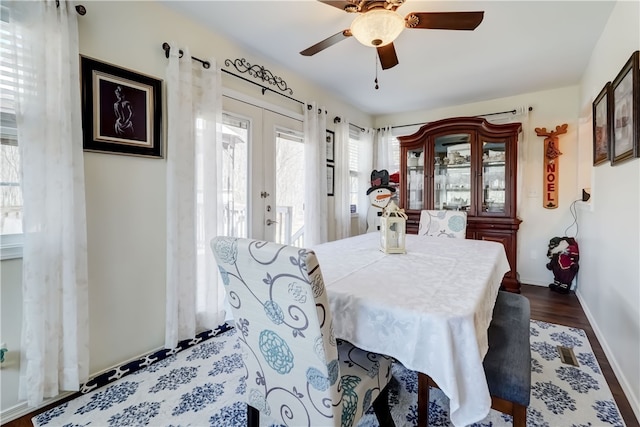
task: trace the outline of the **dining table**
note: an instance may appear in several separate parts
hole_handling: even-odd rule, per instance
[[[468,425],[486,418],[490,410],[491,402],[482,362],[488,348],[488,329],[492,316],[493,308],[503,276],[510,268],[503,244],[493,241],[406,235],[406,254],[388,254],[379,249],[380,232],[371,232],[310,247],[317,256],[328,296],[335,336],[365,350],[390,356],[411,370],[428,375],[434,380],[449,399],[450,420],[456,426]]]

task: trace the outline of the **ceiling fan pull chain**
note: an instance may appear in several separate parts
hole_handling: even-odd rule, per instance
[[[379,89],[377,72],[378,66],[378,55],[377,53],[373,56],[375,56],[375,78],[374,83],[375,81],[375,89],[377,90]]]

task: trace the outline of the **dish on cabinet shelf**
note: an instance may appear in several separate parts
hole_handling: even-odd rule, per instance
[[[449,168],[469,168],[471,164],[469,163],[458,163],[452,164],[450,163],[446,166]]]
[[[486,162],[490,162],[499,161],[504,162],[505,160],[505,153],[504,151],[500,151],[488,150],[488,154],[486,151],[483,155],[483,161]]]
[[[502,161],[491,161],[483,160],[483,166],[487,167],[490,166],[504,166],[506,162]]]
[[[491,200],[486,200],[486,204],[484,207],[484,211],[492,213],[500,213],[504,212],[505,208],[505,204],[500,202],[496,202]]]

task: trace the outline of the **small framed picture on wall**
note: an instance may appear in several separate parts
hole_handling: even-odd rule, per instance
[[[612,101],[613,105],[611,159],[611,164],[615,165],[623,161],[638,157],[640,153],[639,131],[640,123],[640,88],[639,51],[635,51],[623,67],[612,83]]]
[[[611,82],[607,82],[593,103],[592,107],[593,125],[593,165],[595,166],[607,162],[609,159],[610,147],[612,138],[611,129],[612,116],[613,110],[611,100]]]
[[[335,155],[334,157],[335,149],[335,135],[333,131],[327,130],[326,131],[326,158],[327,162],[334,162],[335,160]]]
[[[327,195],[330,196],[334,196],[334,190],[335,170],[334,165],[328,165],[326,166],[327,170]]]

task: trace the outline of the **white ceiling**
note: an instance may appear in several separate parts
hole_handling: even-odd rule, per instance
[[[369,114],[379,115],[464,104],[577,84],[614,5],[614,1],[428,1],[409,0],[397,10],[403,17],[412,12],[457,11],[484,11],[484,21],[473,31],[405,29],[394,43],[400,64],[388,70],[378,70],[379,89],[375,90],[376,49],[363,46],[353,37],[344,40],[311,57],[301,56],[300,51],[338,32],[348,28],[355,15],[313,0],[284,1],[280,0],[244,1],[180,1],[158,0],[171,8],[209,27],[213,31],[233,40],[255,56],[245,58],[251,63],[259,63],[258,58],[264,57],[303,76],[348,103]],[[287,75],[279,75],[286,81]]]

